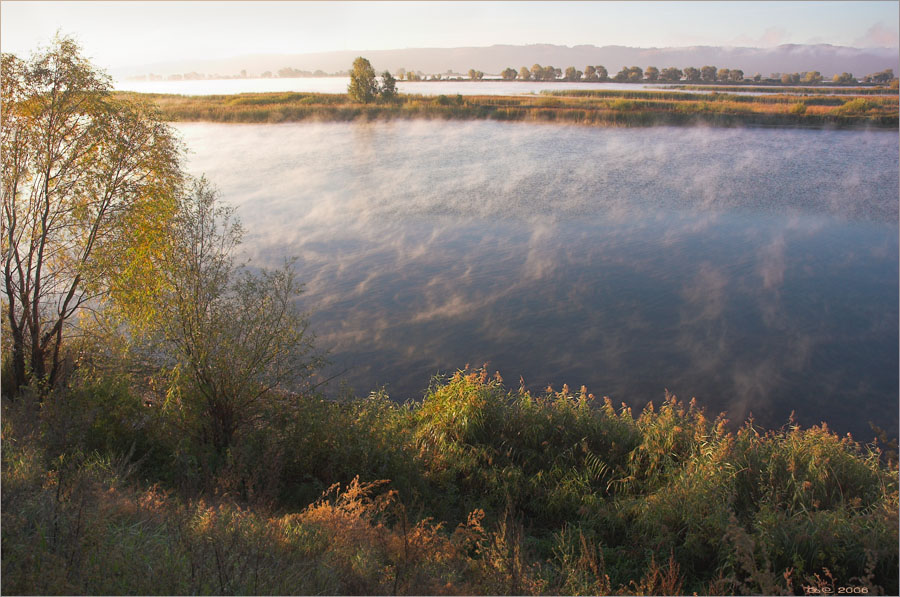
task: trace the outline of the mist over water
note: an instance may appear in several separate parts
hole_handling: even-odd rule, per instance
[[[179,124],[190,150],[190,170],[206,174],[238,212],[248,232],[244,249],[255,265],[278,266],[285,257],[298,257],[297,269],[307,288],[300,302],[309,310],[320,348],[331,350],[334,372],[350,368],[342,378],[361,395],[384,385],[394,399],[420,398],[432,375],[486,362],[514,387],[521,376],[531,388],[587,385],[589,391],[638,408],[669,391],[740,420],[752,413],[761,426],[782,426],[792,410],[804,426],[824,421],[837,430],[869,438],[868,420],[894,431],[897,427],[898,351],[898,137],[892,132],[680,128],[610,129],[475,122],[417,122],[254,125]]]

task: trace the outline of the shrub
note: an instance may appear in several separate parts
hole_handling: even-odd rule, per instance
[[[865,98],[859,97],[846,101],[843,105],[833,109],[834,112],[846,115],[856,115],[865,114],[874,108],[876,104]]]

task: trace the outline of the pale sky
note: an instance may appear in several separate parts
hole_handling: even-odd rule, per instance
[[[23,56],[49,41],[57,30],[77,38],[90,59],[104,69],[141,65],[170,60],[220,58],[259,53],[303,53],[342,50],[376,50],[418,47],[450,47],[545,43],[571,46],[583,44],[652,47],[711,45],[769,47],[785,43],[823,43],[860,47],[898,47],[898,1],[851,2],[486,2],[50,2],[3,0],[0,4],[0,49]]]

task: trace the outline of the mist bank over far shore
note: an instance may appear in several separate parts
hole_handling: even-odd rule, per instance
[[[395,71],[401,68],[429,73],[466,72],[472,68],[494,75],[509,67],[518,68],[536,63],[564,68],[568,66],[603,65],[613,72],[625,66],[655,66],[659,68],[713,65],[722,68],[739,68],[749,75],[758,72],[765,76],[775,73],[819,70],[827,79],[845,71],[859,76],[889,68],[900,71],[900,57],[896,48],[858,48],[825,44],[806,45],[786,44],[771,48],[705,46],[654,48],[616,46],[531,44],[527,45],[494,45],[487,47],[432,48],[414,48],[391,50],[354,50],[301,54],[250,54],[224,59],[189,59],[141,65],[110,70],[113,76],[121,78],[152,73],[164,75],[192,72],[238,74],[243,70],[250,76],[257,76],[266,71],[276,72],[283,67],[311,71],[339,72],[348,69],[354,58],[361,55],[366,56],[377,70]]]

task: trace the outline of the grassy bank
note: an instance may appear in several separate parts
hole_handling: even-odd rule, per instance
[[[165,119],[176,122],[197,121],[245,123],[269,123],[303,121],[341,121],[407,119],[478,119],[531,122],[551,122],[595,126],[643,126],[666,125],[757,126],[868,128],[896,128],[898,124],[898,101],[896,97],[842,98],[823,96],[744,96],[729,94],[694,94],[669,91],[569,90],[534,96],[442,96],[400,95],[395,102],[363,104],[351,102],[345,94],[276,93],[200,96],[145,95],[159,107]]]
[[[898,472],[877,449],[834,434],[825,427],[758,430],[750,422],[731,432],[725,423],[671,397],[637,415],[585,392],[511,390],[479,369],[436,381],[420,403],[398,406],[382,395],[332,402],[310,395],[277,404],[243,433],[224,459],[217,460],[190,443],[161,406],[146,406],[129,391],[127,380],[83,381],[38,403],[23,397],[3,405],[2,573],[5,593],[72,594],[692,594],[786,594],[846,587],[870,594],[898,594]]]

